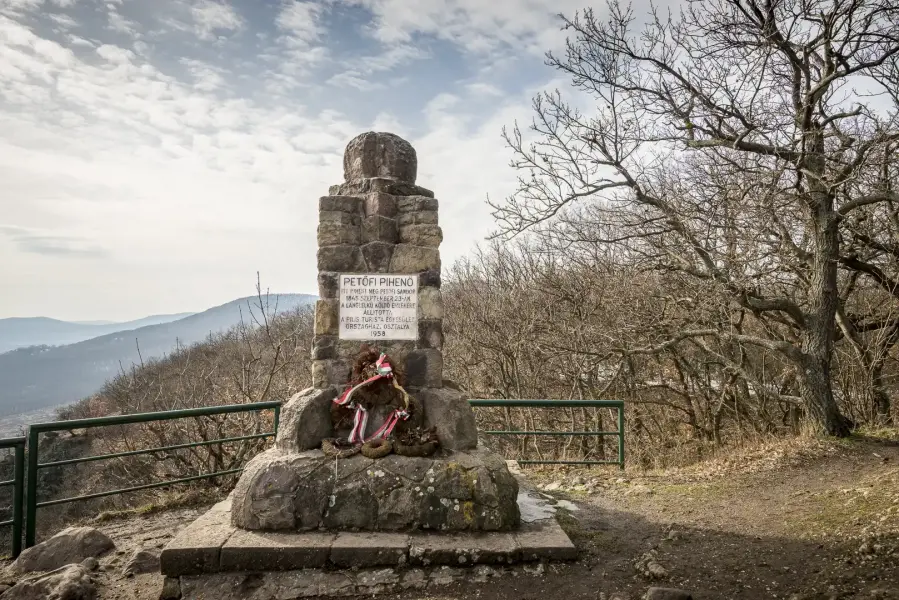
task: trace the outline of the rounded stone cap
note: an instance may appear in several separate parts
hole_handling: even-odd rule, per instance
[[[417,155],[411,144],[395,134],[380,132],[366,132],[356,137],[347,144],[344,156],[344,175],[346,183],[375,177],[390,178],[400,181],[414,184],[417,176]]]

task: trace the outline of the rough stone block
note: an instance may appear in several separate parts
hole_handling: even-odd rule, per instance
[[[318,294],[320,299],[330,299],[339,297],[339,278],[340,274],[336,272],[319,272],[317,280],[318,282]]]
[[[356,245],[361,243],[362,237],[359,225],[348,225],[343,223],[323,221],[318,224],[317,231],[317,241],[319,246],[348,245]]]
[[[397,196],[411,196],[416,195],[430,197],[434,197],[434,192],[420,186],[390,178],[383,178],[377,177],[363,180],[348,182],[330,187],[328,192],[332,195],[348,195],[365,194],[373,192],[381,192]]]
[[[444,317],[444,306],[441,293],[438,288],[430,287],[420,287],[418,294],[418,313],[419,319],[433,319],[442,320]]]
[[[422,404],[425,415],[426,427],[435,426],[442,447],[457,451],[465,451],[477,448],[478,436],[477,426],[474,413],[465,394],[460,391],[449,388],[425,388],[418,391],[418,398]]]
[[[330,335],[316,335],[313,339],[313,345],[311,353],[311,360],[331,359],[338,358],[337,347],[337,337]]]
[[[399,213],[397,217],[398,224],[402,227],[412,225],[431,224],[436,225],[438,222],[438,213],[435,211],[416,211],[418,212]]]
[[[365,482],[361,480],[347,479],[336,484],[333,490],[327,511],[324,516],[323,525],[329,529],[372,529],[377,522],[378,512],[378,505],[377,500]]]
[[[283,451],[299,452],[320,447],[321,440],[332,436],[333,430],[330,415],[331,404],[336,395],[336,391],[332,388],[320,389],[310,388],[294,395],[282,406],[275,446]]]
[[[351,361],[344,359],[327,359],[313,361],[312,375],[314,388],[326,388],[332,386],[344,386],[349,380],[352,366]]]
[[[297,491],[302,489],[307,506],[318,496],[309,495],[307,481],[312,473],[322,467],[323,454],[319,449],[299,453],[284,451],[276,446],[259,454],[248,462],[233,492],[231,522],[236,527],[253,530],[299,530],[303,524],[298,522],[296,499]],[[322,509],[327,498],[321,497]]]
[[[241,588],[245,586],[249,575],[241,573],[217,573],[219,574],[187,575],[180,577],[180,595],[176,598],[180,600],[235,600],[245,596]]]
[[[399,228],[398,242],[403,243],[407,243],[420,246],[431,247],[439,247],[443,239],[443,235],[440,226],[433,224],[410,224]]]
[[[394,249],[390,264],[390,271],[396,273],[418,273],[432,269],[439,270],[441,266],[439,249],[405,244],[397,244]]]
[[[323,246],[318,249],[317,256],[317,267],[320,272],[325,271],[350,272],[362,272],[365,268],[365,264],[359,247],[354,245],[335,245],[333,246]]]
[[[115,544],[106,534],[92,527],[68,527],[42,542],[24,550],[10,566],[11,570],[20,573],[38,571],[51,571],[62,567],[67,564],[80,562],[88,558],[95,558],[114,548]]]
[[[423,534],[411,536],[410,555],[410,563],[428,566],[435,565],[469,566],[473,564],[510,564],[518,561],[520,550],[513,535],[506,533],[480,533],[482,534],[437,535]]]
[[[418,344],[420,349],[433,349],[442,350],[444,342],[443,325],[442,320],[419,320],[419,339]]]
[[[182,530],[163,550],[160,556],[160,569],[162,574],[172,576],[215,572],[219,570],[220,549],[236,530],[230,523],[231,514],[227,509],[230,503],[227,499],[220,503]]]
[[[397,197],[392,195],[381,192],[375,192],[367,195],[364,200],[364,214],[367,216],[380,216],[392,219],[396,217],[397,211]]]
[[[397,209],[400,213],[404,213],[424,211],[438,211],[439,205],[438,200],[432,197],[420,196],[402,196],[397,199]]]
[[[11,580],[8,575],[5,579],[14,586],[2,585],[2,596],[9,600],[92,600],[98,597],[97,587],[92,579],[89,565],[81,564],[67,564],[55,570],[28,575]]]
[[[419,277],[419,285],[421,288],[426,287],[433,287],[439,289],[441,288],[441,272],[439,268],[437,269],[430,269],[421,273]]]
[[[392,244],[396,243],[398,236],[398,226],[396,220],[381,216],[374,215],[365,217],[362,227],[362,238],[365,243],[372,242],[386,242]]]
[[[344,181],[351,182],[376,177],[387,177],[414,184],[417,173],[417,155],[412,145],[395,134],[378,132],[367,132],[355,137],[347,146],[344,155]]]
[[[339,211],[349,213],[360,213],[362,206],[362,199],[356,196],[346,196],[333,195],[321,197],[319,201],[319,211]]]
[[[691,593],[681,589],[674,588],[650,587],[641,600],[693,600],[693,597]],[[872,594],[872,596],[878,597],[881,594]],[[790,597],[799,597],[798,595]]]
[[[222,547],[220,558],[220,570],[225,571],[277,571],[325,567],[334,535],[325,533],[284,533],[237,530]]]
[[[407,559],[409,544],[409,537],[403,534],[387,533],[340,532],[331,546],[330,560],[336,566],[342,568],[359,568],[381,566],[396,566],[403,565]]]
[[[330,223],[348,226],[359,226],[362,221],[362,217],[360,213],[350,213],[339,211],[319,211],[319,223]]]
[[[528,523],[522,524],[520,529],[515,534],[519,546],[521,550],[521,557],[524,561],[547,560],[575,560],[578,554],[576,548],[567,535],[552,517],[536,523]]]
[[[443,376],[443,363],[442,354],[439,350],[431,349],[418,349],[409,353],[406,359],[406,372],[408,385],[412,387],[429,387],[438,388],[442,386]]]
[[[339,301],[335,299],[325,299],[316,301],[314,317],[314,335],[337,335],[339,327],[338,315],[339,309]]]
[[[362,246],[362,254],[366,264],[368,271],[385,273],[389,271],[391,266],[391,261],[396,245],[386,242],[371,242]]]
[[[353,530],[406,533],[417,530],[458,531],[506,531],[514,529],[520,521],[518,484],[503,460],[483,450],[453,453],[424,458],[391,455],[375,461],[359,455],[335,461],[317,450],[289,454],[276,448],[261,453],[248,464],[234,491],[232,521],[234,525],[251,530],[270,530],[311,531],[323,528],[342,531]]]

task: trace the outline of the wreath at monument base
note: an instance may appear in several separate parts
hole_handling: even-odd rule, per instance
[[[380,458],[393,452],[406,456],[430,456],[438,450],[439,444],[435,429],[423,430],[424,416],[421,404],[406,392],[402,385],[405,381],[403,370],[395,368],[387,354],[366,345],[361,349],[354,362],[351,379],[346,390],[334,402],[331,413],[332,423],[335,431],[349,429],[350,433],[345,439],[337,438],[322,441],[322,450],[328,457],[347,458],[360,452],[368,458]],[[388,411],[387,417],[372,434],[368,435],[370,414],[377,407],[385,407]]]

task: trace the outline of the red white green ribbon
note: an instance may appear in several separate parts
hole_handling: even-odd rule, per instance
[[[353,427],[349,437],[349,443],[363,443],[374,439],[389,437],[400,419],[405,420],[409,418],[408,407],[408,395],[393,377],[393,370],[386,358],[386,354],[382,353],[375,364],[376,374],[359,384],[348,389],[338,398],[334,400],[336,404],[350,408],[355,408]],[[383,378],[392,379],[394,387],[402,392],[404,400],[404,408],[399,408],[393,411],[378,430],[366,439],[365,434],[368,423],[368,410],[361,405],[357,405],[352,399],[353,395],[357,390]]]

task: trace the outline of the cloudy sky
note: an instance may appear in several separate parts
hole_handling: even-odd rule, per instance
[[[349,139],[366,130],[392,131],[411,141],[419,153],[419,184],[434,190],[441,203],[445,265],[466,254],[493,229],[485,197],[499,198],[511,192],[515,174],[507,165],[511,156],[500,136],[502,126],[531,117],[530,100],[537,91],[564,83],[543,62],[543,53],[565,42],[554,14],[581,8],[581,0],[0,0],[0,317],[43,315],[72,320],[122,320],[150,314],[199,310],[253,293],[256,271],[271,291],[315,293],[316,200],[342,179],[342,152]]]

